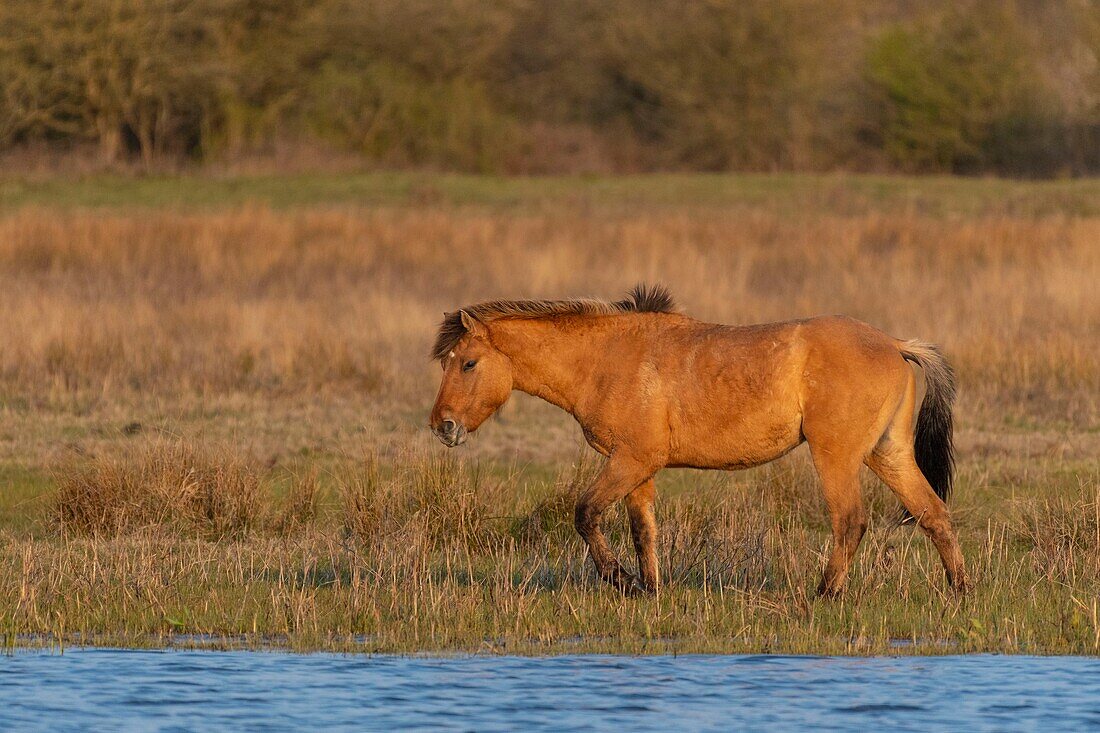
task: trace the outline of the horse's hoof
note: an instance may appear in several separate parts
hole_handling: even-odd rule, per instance
[[[619,587],[624,596],[631,597],[637,597],[645,593],[644,587],[638,579],[632,575],[628,575],[620,581]]]
[[[619,570],[606,580],[626,597],[636,597],[646,593],[646,588],[639,578],[624,570]]]

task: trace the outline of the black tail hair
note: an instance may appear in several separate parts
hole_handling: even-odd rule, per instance
[[[914,446],[916,463],[937,495],[946,502],[953,488],[954,477],[953,406],[956,396],[956,384],[954,371],[936,346],[915,340],[900,344],[902,357],[919,365],[925,373],[926,392],[917,417]]]

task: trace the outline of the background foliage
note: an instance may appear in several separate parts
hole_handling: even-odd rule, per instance
[[[68,153],[78,149],[106,164],[176,165],[182,162],[225,162],[305,150],[313,160],[338,157],[386,167],[423,166],[477,172],[613,172],[655,170],[873,170],[1054,176],[1100,172],[1100,4],[1094,0],[980,0],[916,3],[893,0],[706,0],[687,4],[670,0],[296,0],[6,0],[0,7],[0,150]]]

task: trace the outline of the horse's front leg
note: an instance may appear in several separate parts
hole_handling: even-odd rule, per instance
[[[580,495],[575,508],[575,527],[588,546],[588,550],[600,577],[625,593],[635,593],[645,589],[637,578],[625,570],[612,552],[600,526],[604,514],[609,507],[630,493],[651,478],[653,471],[632,460],[612,455],[591,486]]]
[[[655,491],[654,479],[649,478],[625,497],[631,526],[631,531],[638,562],[638,572],[643,587],[647,592],[656,593],[659,585],[659,576],[656,549],[657,528],[654,515]]]

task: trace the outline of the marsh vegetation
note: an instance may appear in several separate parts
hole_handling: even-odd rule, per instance
[[[40,635],[110,644],[156,645],[188,633],[236,644],[369,650],[884,652],[994,651],[1096,653],[1100,648],[1100,303],[1100,231],[1094,183],[1029,184],[980,181],[758,176],[508,180],[418,175],[343,178],[6,181],[0,201],[0,626],[10,643]],[[949,593],[931,543],[896,521],[897,503],[869,473],[863,480],[872,523],[844,598],[823,602],[812,596],[828,547],[828,523],[803,449],[770,466],[734,474],[668,471],[657,477],[662,589],[655,598],[625,599],[599,584],[572,529],[570,497],[598,465],[568,416],[521,396],[458,452],[445,454],[424,428],[440,369],[426,356],[442,311],[489,297],[616,296],[641,279],[666,282],[686,311],[702,319],[739,324],[842,311],[897,335],[939,342],[959,373],[959,481],[951,505],[976,588],[962,600]],[[607,526],[620,555],[630,556],[625,519],[616,513]]]

